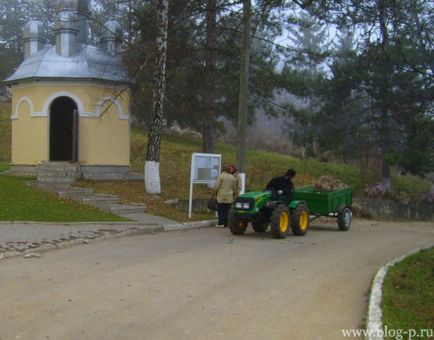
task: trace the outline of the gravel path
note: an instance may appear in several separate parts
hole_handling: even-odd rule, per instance
[[[434,227],[432,223],[383,223],[355,219],[350,232],[339,232],[335,225],[318,220],[305,237],[290,236],[283,240],[273,240],[269,234],[256,234],[250,232],[243,236],[234,237],[228,230],[212,228],[143,235],[114,239],[43,253],[41,258],[13,258],[0,261],[0,339],[277,339],[343,339],[342,329],[362,328],[366,314],[368,294],[372,278],[382,265],[411,249],[434,244]]]

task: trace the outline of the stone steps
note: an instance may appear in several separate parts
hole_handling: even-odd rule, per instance
[[[89,195],[93,194],[94,192],[92,189],[86,188],[68,187],[70,188],[66,188],[57,192],[60,197],[64,197],[69,198],[78,197],[82,196]]]
[[[70,183],[62,182],[50,182],[30,181],[29,185],[48,191],[55,193],[60,197],[70,199],[77,202],[99,208],[100,210],[124,217],[129,214],[144,214],[146,210],[145,204],[120,204],[120,198],[116,195],[94,193],[93,189],[77,187],[71,187]]]
[[[115,195],[94,194],[93,195],[79,196],[76,197],[78,201],[82,203],[91,205],[96,206],[100,203],[109,204],[114,204],[119,203],[119,197]]]
[[[98,207],[102,210],[108,212],[110,212],[117,215],[125,214],[129,214],[144,213],[145,211],[145,205],[143,204],[125,205],[127,204],[98,204]]]
[[[36,180],[37,181],[30,181],[26,183],[30,186],[35,187],[51,192],[58,193],[59,191],[66,190],[71,187],[71,183],[67,182],[40,182]]]

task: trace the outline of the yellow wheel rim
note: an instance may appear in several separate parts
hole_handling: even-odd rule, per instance
[[[299,226],[302,231],[305,231],[307,229],[309,220],[309,215],[308,217],[307,211],[303,210],[299,216]]]
[[[279,229],[281,233],[285,233],[287,231],[289,223],[289,216],[287,212],[285,211],[281,213],[279,220]]]

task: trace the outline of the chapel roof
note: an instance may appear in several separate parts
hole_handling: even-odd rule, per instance
[[[33,54],[23,61],[16,71],[10,77],[5,80],[6,85],[12,83],[19,81],[35,79],[48,79],[52,80],[61,79],[88,79],[101,80],[119,82],[128,82],[128,76],[126,71],[122,66],[121,61],[119,56],[114,56],[102,49],[88,45],[87,44],[78,54],[70,57],[63,57],[56,53],[56,46],[47,47]]]
[[[54,26],[55,42],[54,46],[45,46],[46,39],[42,23],[31,19],[25,26],[23,31],[24,41],[25,59],[10,77],[5,80],[6,85],[23,81],[36,80],[96,80],[129,83],[127,72],[123,66],[120,59],[122,29],[115,19],[111,19],[104,25],[105,29],[100,40],[100,47],[91,46],[88,42],[89,30],[88,20],[89,8],[89,0],[57,0],[57,13]]]

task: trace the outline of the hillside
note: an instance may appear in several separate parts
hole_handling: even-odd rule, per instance
[[[100,182],[80,181],[78,185],[92,187],[98,191],[102,192],[118,194],[124,202],[145,202],[149,212],[174,218],[180,220],[184,220],[186,215],[166,206],[163,201],[170,199],[188,199],[189,191],[190,165],[192,152],[201,152],[201,139],[196,137],[177,135],[163,135],[162,140],[160,162],[160,171],[162,190],[162,194],[157,197],[145,194],[143,181],[117,182]],[[321,162],[315,159],[299,159],[286,154],[256,150],[249,150],[247,158],[247,190],[261,190],[272,177],[282,174],[290,167],[297,169],[297,175],[294,180],[296,187],[312,184],[315,179],[323,175],[332,175],[353,188],[355,195],[360,195],[369,183],[365,183],[361,180],[359,166],[336,162]],[[143,129],[131,128],[131,162],[133,171],[142,172],[146,150],[147,134]],[[10,160],[10,112],[8,106],[0,103],[1,120],[0,129],[0,163],[0,168],[4,168]],[[431,183],[411,176],[393,176],[392,183],[396,189],[415,194],[429,190]],[[222,154],[223,163],[235,164],[236,154],[236,147],[228,144],[216,143],[215,152]],[[194,198],[208,198],[211,190],[207,187],[198,185],[194,187]],[[207,217],[198,214],[197,219]]]

